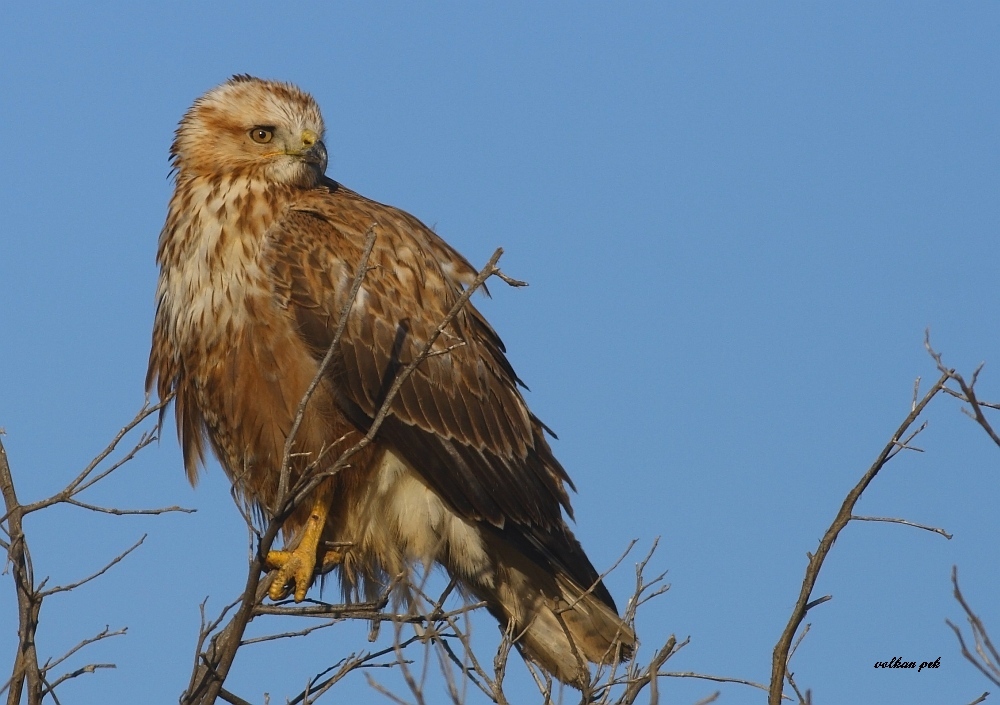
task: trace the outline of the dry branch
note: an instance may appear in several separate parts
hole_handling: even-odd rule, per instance
[[[953,535],[940,528],[909,521],[900,518],[884,517],[875,517],[852,515],[850,520],[857,521],[882,522],[891,523],[896,523],[921,529],[938,534],[949,540],[953,538]]]
[[[0,693],[7,691],[7,705],[18,705],[24,695],[29,705],[39,705],[46,696],[59,704],[55,689],[65,682],[84,674],[115,667],[114,664],[96,663],[85,665],[51,680],[49,673],[67,659],[89,645],[110,637],[125,634],[125,628],[112,632],[107,628],[96,636],[82,641],[56,660],[39,665],[36,640],[42,603],[45,598],[75,589],[100,577],[142,544],[146,535],[91,575],[69,584],[45,589],[47,578],[36,583],[22,519],[27,515],[58,504],[68,504],[96,512],[119,515],[136,514],[159,514],[176,511],[191,512],[178,506],[155,509],[124,509],[98,506],[79,500],[79,495],[116,472],[156,439],[155,431],[144,432],[130,450],[103,470],[102,465],[115,451],[122,440],[151,415],[161,410],[170,399],[153,406],[146,402],[129,423],[124,426],[98,455],[60,491],[46,498],[24,505],[18,499],[6,451],[0,442],[0,491],[4,499],[4,512],[0,522],[10,541],[0,543],[6,551],[14,583],[18,609],[18,644],[11,676]]]
[[[117,555],[100,569],[90,575],[75,582],[62,586],[58,586],[38,593],[39,598],[43,598],[58,593],[71,591],[103,575],[114,566],[143,544],[148,534],[143,534],[134,544]]]
[[[984,625],[966,601],[959,587],[956,566],[952,571],[952,581],[954,589],[954,596],[962,608],[970,625],[976,653],[972,653],[967,646],[960,629],[950,621],[945,621],[954,632],[961,648],[962,655],[995,685],[1000,686],[1000,654],[994,646]]]
[[[865,490],[889,460],[904,446],[900,441],[933,398],[944,389],[953,371],[944,373],[919,402],[912,406],[910,412],[865,474],[847,495],[833,521],[821,539],[815,554],[809,554],[809,560],[798,598],[790,618],[773,651],[771,676],[768,700],[769,705],[780,705],[788,664],[790,649],[796,633],[810,607],[815,605],[810,598],[824,562],[840,533],[852,519],[854,507]]]
[[[1000,437],[989,422],[983,411],[983,407],[997,409],[1000,405],[981,402],[975,392],[975,386],[983,366],[981,363],[973,372],[971,381],[967,382],[962,375],[955,370],[944,365],[940,354],[931,347],[928,330],[925,334],[925,348],[934,360],[939,371],[959,386],[959,392],[946,387],[945,392],[967,404],[971,411],[963,407],[963,411],[972,417],[988,435],[999,448],[1000,446]]]
[[[885,464],[903,450],[921,451],[909,444],[926,426],[926,422],[904,438],[907,432],[933,398],[942,392],[967,404],[962,410],[977,422],[999,447],[1000,439],[983,412],[983,408],[997,408],[997,405],[981,402],[974,391],[982,365],[976,368],[969,382],[955,370],[944,365],[941,355],[930,346],[929,333],[925,338],[925,346],[942,376],[918,402],[920,378],[915,382],[910,412],[869,469],[846,497],[838,513],[824,535],[815,554],[807,554],[809,559],[799,596],[788,623],[773,651],[772,670],[768,699],[769,705],[778,705],[782,696],[783,683],[787,679],[801,702],[808,702],[810,698],[809,690],[804,695],[799,691],[789,670],[790,648],[792,641],[808,610],[829,598],[809,599],[823,564],[840,532],[850,521],[872,521],[902,524],[939,534],[950,540],[951,535],[943,529],[898,518],[857,516],[853,514],[853,509],[862,494]],[[950,387],[949,383],[957,385],[957,389]],[[961,634],[956,630],[961,643]]]
[[[8,692],[7,705],[19,705],[23,688],[27,685],[28,705],[40,705],[43,686],[41,671],[39,667],[35,639],[41,602],[35,590],[32,566],[22,521],[25,512],[17,497],[5,449],[0,441],[0,487],[5,503],[7,531],[9,537],[8,560],[12,570],[18,607],[18,646],[11,677],[8,682]]]

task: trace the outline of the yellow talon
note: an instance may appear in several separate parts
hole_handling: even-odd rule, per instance
[[[343,562],[346,553],[344,549],[339,548],[335,549],[327,549],[320,564],[320,573],[325,574]]]
[[[282,600],[290,594],[289,585],[294,583],[296,603],[303,600],[318,563],[319,573],[325,574],[343,562],[345,554],[341,549],[331,550],[327,549],[321,561],[316,561],[314,556],[310,565],[309,560],[310,556],[303,552],[295,551],[273,550],[268,553],[266,559],[267,566],[278,571],[269,589],[269,595],[273,601]]]
[[[295,602],[300,602],[304,599],[308,589],[311,584],[316,561],[315,553],[303,548],[301,544],[299,548],[294,551],[270,551],[267,556],[267,562],[270,567],[277,569],[277,574],[269,589],[269,595],[272,600],[278,601],[287,597],[293,585]]]
[[[316,567],[319,541],[324,527],[328,510],[328,502],[322,493],[318,493],[298,545],[292,550],[273,550],[268,552],[266,559],[267,566],[277,571],[269,590],[269,597],[275,601],[285,599],[294,588],[294,598],[297,603],[304,600],[313,578]]]

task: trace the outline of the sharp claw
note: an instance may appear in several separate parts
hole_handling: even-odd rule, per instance
[[[291,591],[289,584],[282,584],[275,580],[270,586],[268,594],[271,600],[275,602],[281,601],[287,598]]]
[[[312,581],[316,560],[311,551],[295,550],[297,551],[270,551],[267,556],[266,561],[269,567],[278,570],[268,592],[269,596],[274,602],[286,598],[291,592],[294,585],[294,598],[297,603],[304,600]]]

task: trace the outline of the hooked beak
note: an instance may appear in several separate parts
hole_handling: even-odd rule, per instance
[[[316,165],[319,169],[320,173],[325,173],[328,161],[328,154],[325,145],[316,133],[311,130],[307,129],[302,132],[300,149],[287,153],[300,157],[307,163]]]

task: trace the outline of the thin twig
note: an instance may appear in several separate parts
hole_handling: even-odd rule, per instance
[[[118,516],[135,515],[157,515],[176,512],[189,514],[197,512],[196,509],[182,507],[175,505],[168,507],[144,509],[124,509],[104,507],[86,503],[73,499],[65,499],[64,502],[68,504],[99,513],[104,513]]]
[[[324,606],[318,605],[299,608],[268,605],[259,605],[254,611],[254,616],[267,615],[298,617],[353,619],[413,624],[430,624],[436,621],[444,620],[483,608],[488,603],[481,601],[462,606],[450,611],[432,615],[414,614],[387,614],[383,612],[364,608],[356,609],[351,605],[336,605]]]
[[[4,497],[4,513],[0,521],[11,541],[0,543],[7,552],[14,579],[18,603],[18,632],[19,644],[12,675],[7,684],[7,704],[19,704],[22,692],[26,692],[29,705],[38,705],[46,695],[58,705],[59,700],[53,689],[67,680],[99,669],[114,668],[114,664],[91,664],[66,674],[51,682],[47,681],[47,672],[84,647],[102,639],[122,633],[105,631],[93,638],[85,640],[55,661],[39,668],[35,639],[42,600],[47,596],[72,590],[102,575],[140,545],[145,536],[94,574],[74,583],[45,590],[46,579],[35,585],[31,559],[23,529],[23,516],[60,503],[68,503],[90,510],[113,514],[157,514],[169,511],[190,511],[177,507],[148,510],[125,510],[95,506],[76,499],[77,495],[107,477],[133,459],[138,452],[156,440],[156,432],[145,432],[125,455],[106,469],[94,474],[101,465],[116,449],[125,436],[151,415],[163,409],[171,399],[172,394],[151,407],[147,400],[130,422],[124,426],[101,452],[59,492],[47,498],[25,505],[19,504],[5,450],[0,443],[0,489]]]
[[[803,695],[794,678],[794,673],[786,668],[786,672],[785,675],[788,682],[799,701],[800,705],[809,705],[811,697],[808,690]]]
[[[745,679],[704,674],[692,672],[661,672],[660,676],[664,677],[683,678],[693,678],[723,683],[734,683],[749,686],[760,690],[767,691],[769,686]]]
[[[791,660],[811,628],[811,623],[807,623],[801,632],[790,650],[787,661],[789,664]]]
[[[306,636],[312,633],[335,625],[344,620],[332,620],[318,625],[314,625],[295,631],[290,631],[243,639],[240,644],[240,647],[282,639]]]
[[[110,663],[101,663],[97,664],[89,664],[61,676],[51,683],[46,683],[41,696],[50,695],[54,698],[54,689],[66,681],[88,673],[93,673],[101,669],[115,669],[117,665]]]
[[[90,477],[94,471],[117,447],[121,440],[146,419],[164,408],[173,398],[172,394],[151,407],[147,401],[131,421],[123,427],[100,453],[92,459],[84,469],[59,492],[45,499],[23,506],[23,513],[28,514],[56,504],[65,502],[109,475],[134,457],[136,453],[156,440],[156,434],[145,432],[135,446],[121,459],[95,477]],[[7,516],[0,518],[1,523]]]
[[[310,681],[309,687],[294,698],[288,701],[287,705],[295,705],[308,702],[309,699],[314,700],[327,691],[349,673],[359,668],[379,668],[396,667],[396,662],[385,664],[375,664],[371,662],[396,652],[396,644],[376,652],[366,653],[361,655],[353,654],[340,662],[313,677]],[[420,640],[420,636],[413,636],[399,646],[404,649],[416,641]],[[326,674],[336,669],[336,674],[325,680],[321,680]]]
[[[815,607],[828,601],[832,600],[832,595],[826,595],[811,601],[805,605],[805,609],[807,612]]]
[[[960,385],[961,395],[949,389],[945,391],[967,403],[971,409],[971,416],[983,429],[987,433],[997,446],[1000,446],[1000,438],[982,412],[982,407],[995,408],[1000,408],[1000,406],[979,401],[974,389],[979,374],[983,366],[982,363],[973,373],[971,383],[967,383],[965,379],[953,369],[945,366],[942,361],[942,356],[931,347],[929,333],[929,329],[925,334],[925,347],[935,362],[939,370]]]
[[[584,598],[591,594],[598,585],[616,569],[627,556],[638,541],[637,539],[632,539],[626,548],[618,558],[609,568],[599,575],[597,579],[593,581],[589,588],[583,592],[571,603],[556,610],[557,615],[558,614],[573,610]]]
[[[47,661],[42,670],[47,672],[53,669],[77,652],[83,648],[93,643],[112,637],[125,635],[127,632],[127,627],[112,631],[107,625],[101,632],[94,636],[83,640],[63,655],[54,661]]]
[[[58,586],[44,591],[39,592],[39,598],[43,598],[57,593],[70,591],[87,583],[101,576],[121,561],[140,546],[141,546],[148,534],[143,534],[137,542],[127,549],[119,554],[102,568],[96,572],[76,582],[62,586]]]
[[[850,520],[859,521],[884,522],[901,524],[928,531],[941,535],[947,539],[952,539],[953,535],[940,528],[925,525],[898,518],[884,517],[875,517],[852,515]]]
[[[659,668],[675,653],[677,645],[676,639],[672,634],[664,645],[651,660],[645,673],[628,684],[622,702],[628,705],[634,702],[640,693],[648,684],[651,688],[650,705],[658,704],[658,695],[657,680],[660,675]]]
[[[251,703],[223,688],[220,688],[219,694],[219,698],[233,705],[251,705]]]
[[[952,579],[954,590],[954,596],[961,606],[969,622],[979,658],[972,654],[967,647],[961,631],[958,627],[948,620],[945,621],[955,633],[961,647],[962,655],[995,685],[1000,686],[1000,654],[994,646],[984,625],[966,601],[960,590],[957,577],[957,566],[953,566]]]

